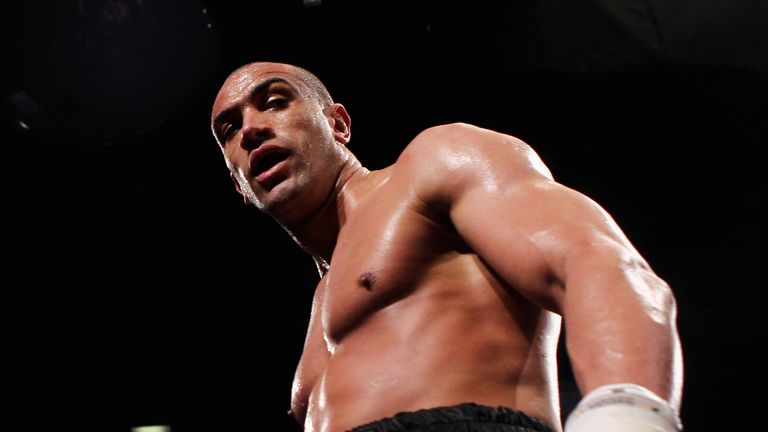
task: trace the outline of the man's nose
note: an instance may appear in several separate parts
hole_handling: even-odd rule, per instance
[[[258,148],[262,142],[274,137],[274,132],[268,114],[260,111],[252,107],[247,107],[243,113],[243,122],[241,130],[242,135],[241,146],[247,150]]]

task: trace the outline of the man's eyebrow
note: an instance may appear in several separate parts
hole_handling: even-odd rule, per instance
[[[248,95],[248,100],[252,99],[258,94],[277,82],[288,85],[292,89],[296,89],[291,83],[284,79],[279,77],[272,77],[264,80],[255,85]],[[233,106],[223,110],[214,118],[212,125],[215,132],[224,120],[224,119],[239,108],[238,106]]]

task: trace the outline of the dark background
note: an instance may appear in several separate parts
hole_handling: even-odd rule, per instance
[[[292,62],[314,71],[353,115],[351,150],[370,168],[386,167],[420,129],[459,120],[513,134],[531,143],[559,181],[591,196],[608,210],[676,295],[687,371],[682,416],[688,430],[742,429],[756,424],[760,385],[765,379],[758,343],[765,341],[763,278],[764,164],[761,155],[767,141],[768,5],[758,1],[517,1],[503,6],[482,2],[382,2],[324,1],[314,8],[299,1],[228,2],[105,0],[5,3],[3,37],[3,176],[4,215],[3,348],[12,403],[8,410],[33,430],[125,431],[140,424],[169,423],[175,432],[211,430],[299,430],[287,414],[292,376],[302,347],[316,273],[313,263],[276,224],[239,200],[208,127],[210,104],[228,72],[254,59]],[[563,408],[567,412],[578,397],[562,350]]]

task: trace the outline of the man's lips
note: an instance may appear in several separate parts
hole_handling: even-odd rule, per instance
[[[287,178],[287,172],[284,168],[288,166],[288,160],[283,160],[256,176],[255,179],[261,186],[267,190],[270,190]]]
[[[262,144],[259,148],[253,150],[249,156],[249,160],[248,173],[250,177],[255,177],[258,182],[260,177],[263,177],[273,171],[287,159],[290,153],[287,149],[271,144]]]

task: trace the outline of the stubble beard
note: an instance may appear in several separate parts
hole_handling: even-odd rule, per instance
[[[277,185],[269,191],[265,191],[261,198],[250,188],[246,195],[249,201],[263,213],[271,217],[282,225],[290,224],[294,220],[302,217],[303,209],[300,207],[305,204],[306,199],[302,198],[302,193],[307,193],[308,185],[301,184],[300,180],[295,177],[289,177]]]

